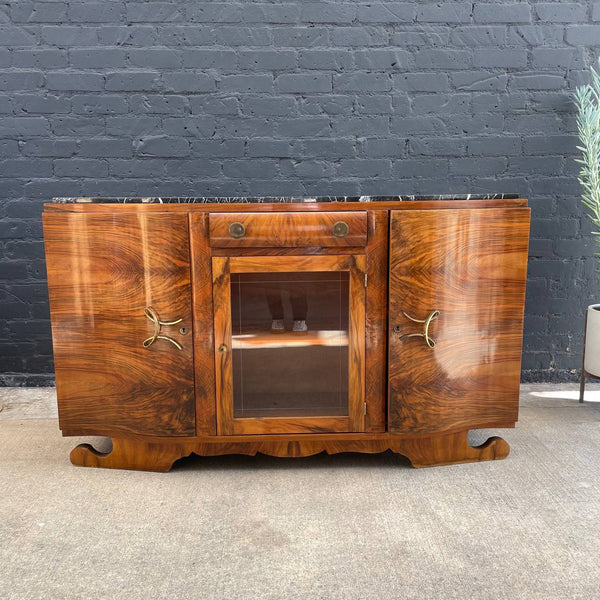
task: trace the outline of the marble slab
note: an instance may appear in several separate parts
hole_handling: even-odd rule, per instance
[[[474,200],[513,199],[521,197],[517,194],[495,193],[497,194],[460,194],[426,195],[371,196],[325,196],[303,197],[133,197],[111,198],[71,198],[61,197],[53,198],[52,203],[100,203],[123,204],[136,203],[159,204],[215,203],[219,204],[240,203],[305,203],[348,202],[413,201]]]

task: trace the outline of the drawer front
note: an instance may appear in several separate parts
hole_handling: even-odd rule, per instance
[[[367,241],[367,211],[355,212],[326,212],[314,213],[292,212],[270,213],[210,213],[210,246],[219,248],[240,247],[356,247],[366,246]]]

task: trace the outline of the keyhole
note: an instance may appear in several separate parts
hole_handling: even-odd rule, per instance
[[[401,325],[395,325],[393,329],[394,332],[396,333],[400,333],[402,329]]]
[[[189,330],[188,327],[184,326],[182,326],[179,330],[180,334],[184,335],[187,334]]]

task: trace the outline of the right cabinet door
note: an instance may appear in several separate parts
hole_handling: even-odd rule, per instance
[[[390,241],[388,406],[389,430],[395,433],[425,434],[488,427],[512,426],[517,419],[530,210],[526,208],[484,208],[472,209],[402,210],[391,212]]]

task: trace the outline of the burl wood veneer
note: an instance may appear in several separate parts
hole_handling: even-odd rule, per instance
[[[393,451],[405,455],[416,467],[506,458],[509,444],[495,436],[476,449],[466,442],[469,429],[514,427],[518,414],[518,396],[529,222],[529,210],[524,199],[499,200],[260,204],[46,204],[44,224],[60,425],[63,435],[110,435],[114,449],[105,455],[84,443],[70,453],[73,465],[168,471],[175,460],[193,453],[203,455],[263,453],[286,458],[320,453]],[[252,337],[265,343],[269,363],[289,346],[315,348],[338,361],[344,381],[339,406],[328,414],[316,398],[314,409],[278,411],[276,400],[261,413],[239,416],[234,411],[234,360],[241,361],[240,349]],[[349,297],[320,307],[321,315],[309,314],[307,337],[256,331],[257,314],[270,321],[263,296],[247,293],[248,317],[232,315],[232,276],[313,273],[348,282]],[[338,333],[316,322],[334,318],[335,310],[348,317]],[[252,325],[241,331],[245,319]]]
[[[389,346],[389,431],[394,432],[409,431],[422,434],[477,427],[498,427],[517,421],[520,372],[526,263],[523,259],[528,249],[529,209],[491,208],[460,211],[443,210],[392,212],[390,233]],[[412,319],[426,320],[432,316],[428,329],[429,343],[422,337],[406,337],[428,328]]]
[[[138,434],[169,436],[189,436],[195,434],[194,374],[192,340],[192,313],[188,219],[184,214],[105,214],[93,215],[65,213],[44,216],[44,224],[60,427],[66,433],[119,435]],[[158,325],[146,311],[148,307],[161,322],[181,321],[174,325]],[[161,337],[151,341],[156,331]]]

